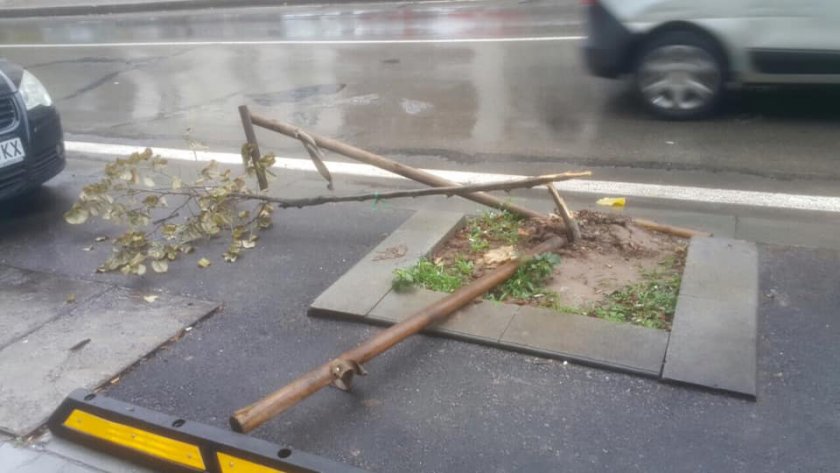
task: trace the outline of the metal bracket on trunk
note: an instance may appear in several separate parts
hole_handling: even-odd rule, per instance
[[[361,364],[351,360],[335,359],[330,364],[330,371],[335,379],[333,380],[332,385],[337,388],[344,391],[350,391],[352,387],[352,380],[354,375],[364,376],[367,375],[367,371],[363,368]]]

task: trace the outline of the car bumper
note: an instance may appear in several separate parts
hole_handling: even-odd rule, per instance
[[[582,50],[586,66],[593,75],[608,78],[614,78],[632,70],[632,52],[635,36],[626,28],[605,8],[599,2],[586,7],[586,17],[587,37],[583,45]]]
[[[63,134],[60,118],[55,108],[51,107],[47,107],[30,111],[16,129],[5,133],[0,137],[0,141],[17,137],[22,140],[26,154],[22,162],[0,168],[0,200],[15,196],[37,187],[62,171],[66,164]]]

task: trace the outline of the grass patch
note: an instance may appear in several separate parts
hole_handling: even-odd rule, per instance
[[[643,281],[625,287],[609,295],[606,301],[589,311],[587,315],[612,321],[629,323],[650,328],[670,330],[674,314],[681,281],[681,274],[677,267],[675,259],[667,259],[660,265],[663,269],[643,273]]]
[[[546,289],[545,283],[552,274],[556,265],[560,262],[559,256],[549,253],[544,253],[534,258],[518,268],[515,274],[504,283],[486,295],[486,299],[495,301],[542,302],[541,299],[556,300],[556,293]],[[452,266],[439,265],[425,258],[413,266],[395,270],[392,286],[396,292],[404,292],[416,286],[435,291],[451,293],[470,281],[473,275],[474,268],[473,263],[465,259],[459,259]]]
[[[547,284],[560,262],[560,257],[551,253],[539,255],[520,267],[514,276],[484,296],[487,300],[546,308],[562,313],[594,317],[616,322],[627,323],[657,329],[670,329],[676,306],[685,254],[684,250],[677,250],[664,258],[654,270],[643,272],[639,281],[617,289],[598,302],[579,306],[571,306],[556,292],[548,288]],[[485,259],[485,252],[508,246],[517,246],[522,238],[529,234],[521,218],[508,212],[489,211],[467,220],[465,227],[457,232],[456,243],[446,250],[435,255],[434,259],[422,259],[413,266],[396,270],[392,284],[395,291],[402,292],[414,287],[419,287],[438,292],[451,293],[495,267]],[[611,236],[607,231],[602,239]]]
[[[435,263],[423,257],[416,265],[407,268],[403,268],[395,270],[392,286],[395,291],[404,292],[414,287],[422,287],[430,290],[450,293],[460,288],[463,284],[471,279],[473,272],[473,263],[464,259],[459,259],[450,267]]]
[[[519,241],[519,231],[522,220],[522,218],[507,211],[496,212],[492,211],[487,211],[478,216],[467,221],[468,235],[468,240],[470,244],[470,249],[475,253],[484,251],[490,248],[492,242],[497,242],[507,245],[516,245]]]
[[[552,274],[555,268],[560,262],[560,257],[552,253],[544,253],[534,258],[518,268],[515,274],[505,282],[487,295],[487,299],[499,301],[513,300],[518,301],[528,301],[557,295],[545,287],[545,283]]]

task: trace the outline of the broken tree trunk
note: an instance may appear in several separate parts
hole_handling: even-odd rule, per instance
[[[546,184],[546,186],[556,206],[558,213],[562,219],[566,228],[567,236],[572,244],[576,242],[581,238],[580,228],[574,219],[571,211],[557,190],[553,183]]]
[[[265,190],[268,186],[267,177],[263,169],[258,166],[258,162],[261,157],[260,151],[253,126],[250,113],[247,107],[243,105],[238,108],[246,139],[248,148],[248,152],[256,173],[260,190]]]
[[[231,428],[237,432],[243,433],[251,431],[272,418],[282,413],[321,389],[331,384],[345,390],[349,390],[353,376],[365,374],[362,365],[409,337],[436,323],[444,320],[476,298],[491,290],[514,275],[518,268],[537,255],[556,250],[563,246],[565,242],[561,237],[553,237],[532,249],[517,259],[505,263],[479,279],[419,311],[399,323],[394,325],[354,348],[340,355],[335,359],[306,373],[282,388],[248,406],[238,410],[230,417]]]
[[[662,224],[649,220],[636,218],[632,221],[641,228],[683,238],[691,238],[696,236],[707,237],[712,236],[711,233],[685,228]]]
[[[303,138],[305,143],[311,139],[317,146],[337,153],[352,159],[377,167],[433,187],[453,187],[459,185],[454,182],[440,177],[426,171],[402,164],[384,157],[338,141],[309,132],[305,132],[297,127],[255,115],[249,114],[253,125],[283,134],[299,140]],[[545,215],[538,212],[503,200],[482,192],[476,192],[462,197],[501,210],[506,210],[526,218],[545,218]]]

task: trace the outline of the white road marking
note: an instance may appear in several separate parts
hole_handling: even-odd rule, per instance
[[[188,47],[207,46],[236,46],[315,45],[367,45],[390,44],[442,44],[475,43],[497,43],[540,42],[575,41],[583,40],[585,36],[541,36],[539,37],[481,38],[443,39],[405,39],[383,40],[301,40],[205,41],[153,42],[123,42],[101,43],[54,43],[32,44],[0,44],[0,50],[5,49],[80,48],[112,48],[135,47],[163,47],[184,46]]]
[[[794,210],[804,210],[840,213],[840,197],[780,193],[639,183],[582,179],[557,183],[556,187],[561,191],[606,196],[616,196],[659,199],[716,204],[736,205]],[[153,148],[155,152],[164,158],[189,161],[216,161],[229,164],[241,163],[241,156],[237,153],[197,151],[187,149]],[[68,141],[65,148],[69,151],[90,154],[112,156],[125,156],[143,149],[139,146]],[[483,173],[426,169],[426,171],[458,183],[484,183],[518,179],[526,176],[518,175]],[[370,165],[342,162],[325,162],[332,174],[402,179],[406,179]],[[274,167],[297,171],[317,171],[309,159],[278,157]]]

